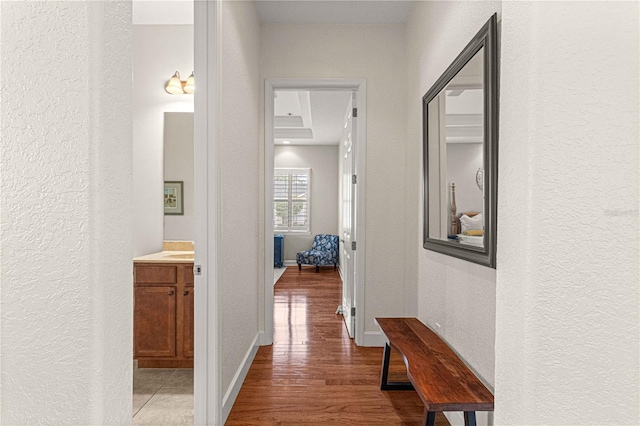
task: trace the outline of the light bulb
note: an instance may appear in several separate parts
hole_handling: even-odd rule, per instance
[[[193,71],[186,81],[185,85],[184,86],[184,92],[188,94],[193,94],[195,90],[194,72],[193,74]]]
[[[185,93],[184,92],[182,87],[182,83],[180,79],[180,76],[178,71],[175,72],[175,73],[167,83],[166,82],[165,88],[166,92],[176,95]]]

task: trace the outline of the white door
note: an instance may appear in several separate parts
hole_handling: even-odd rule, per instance
[[[345,114],[343,133],[341,141],[342,169],[342,222],[341,248],[343,252],[343,263],[341,267],[343,274],[343,297],[342,304],[344,320],[350,337],[354,338],[355,328],[355,310],[354,297],[356,261],[352,244],[355,244],[356,217],[355,212],[356,203],[355,178],[355,142],[356,120],[353,114],[355,110],[355,91],[348,105]]]

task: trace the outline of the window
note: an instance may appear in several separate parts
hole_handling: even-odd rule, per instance
[[[310,232],[310,169],[283,169],[275,168],[274,173],[274,230],[280,232]]]

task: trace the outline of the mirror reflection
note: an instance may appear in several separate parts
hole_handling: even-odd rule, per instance
[[[194,141],[194,112],[164,112],[164,181],[182,182],[182,195],[183,215],[164,215],[164,240],[179,241],[194,241],[194,215]]]
[[[428,104],[428,146],[429,224],[428,237],[483,248],[485,223],[484,204],[484,95],[484,46],[464,66]]]
[[[497,16],[495,13],[486,23],[423,97],[424,155],[424,248],[468,261],[495,268],[496,250],[498,114],[498,87]]]

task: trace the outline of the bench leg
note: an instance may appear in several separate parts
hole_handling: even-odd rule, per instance
[[[380,390],[414,390],[413,385],[409,382],[388,382],[388,376],[389,364],[391,349],[388,343],[386,343],[384,350],[382,367],[381,376],[381,381]]]
[[[465,426],[476,426],[476,420],[475,411],[466,411],[464,412]]]
[[[388,374],[389,365],[390,351],[390,346],[386,342],[384,349],[382,366],[381,377],[381,383],[380,390],[387,390]]]
[[[436,413],[432,411],[427,411],[429,410],[425,409],[424,421],[424,425],[427,426],[435,426],[435,419]]]

